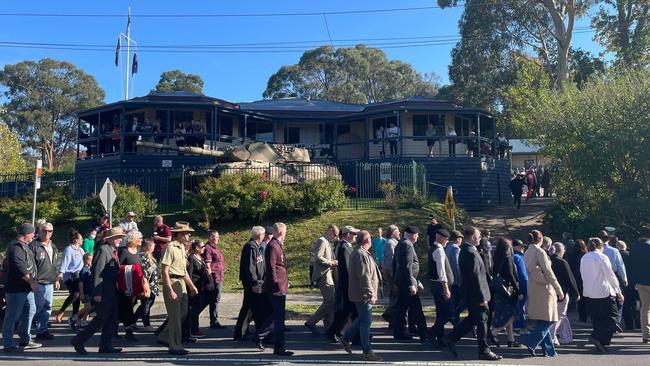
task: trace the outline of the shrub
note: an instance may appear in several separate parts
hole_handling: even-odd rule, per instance
[[[426,195],[423,194],[413,187],[405,186],[400,186],[400,195],[399,197],[400,207],[405,208],[421,208],[426,205],[429,201]]]
[[[399,202],[397,196],[397,185],[390,181],[387,181],[379,183],[379,189],[384,197],[385,204],[386,208],[390,209],[394,209],[398,207]]]
[[[345,203],[345,195],[346,187],[340,180],[332,177],[328,177],[324,179],[307,181],[298,186],[302,189],[301,206],[304,213],[316,214],[343,207]]]
[[[38,191],[36,211],[36,219],[42,218],[56,225],[70,220],[76,217],[79,212],[78,204],[74,197],[70,187],[49,187]],[[0,234],[3,240],[12,238],[15,234],[16,227],[22,223],[27,222],[31,222],[32,212],[33,197],[30,192],[20,197],[13,199],[6,199],[0,200]]]
[[[135,185],[127,185],[116,183],[112,184],[116,194],[116,199],[112,208],[113,223],[117,222],[126,215],[126,212],[133,211],[139,219],[154,213],[157,207],[157,201],[151,198],[151,195],[143,192]],[[98,195],[92,195],[89,199],[88,204],[90,211],[95,212],[99,215],[105,212]]]

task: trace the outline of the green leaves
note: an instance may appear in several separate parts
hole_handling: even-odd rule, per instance
[[[324,46],[305,52],[300,59],[299,64],[283,66],[270,77],[263,95],[266,98],[274,99],[290,97],[300,97],[362,104],[413,96],[434,96],[437,92],[437,77],[432,74],[419,75],[411,65],[397,60],[388,60],[383,51],[360,44],[352,48],[340,48],[335,50],[330,46]]]
[[[179,70],[172,70],[161,73],[159,82],[151,92],[169,92],[182,91],[191,92],[199,94],[203,94],[204,82],[200,76],[195,74],[187,74]]]

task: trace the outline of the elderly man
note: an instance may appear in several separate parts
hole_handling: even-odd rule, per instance
[[[395,250],[401,235],[399,228],[395,225],[389,225],[387,231],[387,237],[388,239],[384,248],[384,252],[381,264],[381,267],[383,282],[386,289],[385,294],[388,294],[389,298],[389,303],[382,315],[382,318],[390,324],[392,322],[395,311],[395,305],[397,301],[397,292],[394,285],[393,276],[393,261]]]
[[[172,234],[169,226],[164,223],[162,216],[159,215],[154,218],[154,223],[152,239],[154,242],[154,250],[153,254],[155,259],[159,262],[160,260],[161,254],[164,249],[172,239]]]
[[[134,219],[136,216],[134,212],[130,211],[128,211],[124,219],[120,221],[119,225],[122,229],[124,235],[125,235],[132,231],[139,231],[138,226]],[[123,241],[120,246],[122,246],[122,247],[126,245],[126,241]]]
[[[333,343],[337,342],[336,336],[339,335],[345,324],[351,315],[353,319],[358,316],[354,305],[349,299],[348,291],[349,283],[349,259],[352,252],[352,243],[354,243],[359,230],[351,226],[345,226],[341,231],[341,238],[336,253],[336,257],[338,265],[337,305],[333,320],[330,326],[326,331],[326,336],[329,341]]]
[[[313,243],[310,251],[311,265],[312,263],[311,282],[317,284],[324,300],[318,309],[304,324],[312,333],[317,334],[316,324],[322,319],[326,329],[329,327],[333,319],[333,315],[336,296],[332,274],[332,270],[337,267],[338,262],[333,256],[332,246],[329,242],[338,239],[339,230],[336,225],[330,224],[324,234]]]
[[[429,247],[428,254],[428,272],[429,286],[433,296],[436,308],[436,319],[432,331],[435,342],[440,343],[440,339],[444,336],[444,326],[451,319],[453,312],[451,298],[451,287],[455,282],[453,272],[449,260],[446,255],[445,248],[448,242],[449,233],[444,229],[439,229],[435,235],[436,237],[434,243]]]
[[[265,228],[261,226],[254,226],[251,230],[251,235],[249,239],[243,247],[240,258],[239,277],[244,291],[242,304],[235,327],[233,340],[238,341],[242,341],[248,328],[251,319],[255,320],[256,329],[261,332],[262,323],[266,320],[266,309],[263,309],[267,302],[266,298],[263,294],[264,274],[265,270],[264,259],[260,246],[265,236]],[[260,342],[257,342],[259,350],[265,349]]]
[[[223,254],[219,246],[219,235],[218,231],[214,230],[210,232],[207,244],[204,251],[203,257],[207,267],[208,273],[212,276],[215,286],[215,291],[208,295],[212,297],[208,299],[210,318],[210,329],[225,329],[226,327],[220,324],[218,316],[218,307],[221,297],[221,292],[223,276],[225,268],[225,263]]]
[[[39,290],[36,278],[36,267],[33,254],[28,244],[34,239],[35,229],[31,224],[21,224],[17,229],[17,237],[7,246],[5,261],[5,291],[6,307],[2,334],[3,334],[4,351],[8,353],[20,352],[24,349],[38,348],[42,345],[31,341],[30,330],[33,318],[36,311],[34,293]],[[13,342],[13,337],[16,327],[21,340],[17,347]]]
[[[48,324],[51,313],[53,295],[53,291],[59,289],[58,272],[56,268],[58,249],[51,240],[53,232],[53,225],[46,222],[40,226],[38,238],[30,243],[30,247],[34,255],[37,271],[36,276],[36,280],[38,284],[38,291],[34,293],[36,308],[35,320],[36,326],[36,340],[51,340],[55,337],[50,333]]]
[[[359,315],[354,321],[341,338],[340,342],[347,353],[351,354],[351,349],[350,344],[354,336],[359,332],[363,353],[361,360],[379,362],[383,359],[374,353],[371,347],[370,340],[370,330],[372,322],[372,308],[380,296],[380,291],[382,280],[381,274],[377,265],[372,255],[369,251],[371,247],[371,237],[368,231],[362,230],[357,237],[357,245],[350,257],[349,282],[349,298],[354,303]]]
[[[163,250],[161,259],[162,271],[163,294],[168,320],[167,326],[163,329],[158,338],[159,342],[164,343],[168,345],[168,353],[175,355],[185,355],[190,352],[183,348],[181,342],[183,334],[182,323],[188,312],[188,289],[191,296],[195,296],[198,292],[187,271],[187,249],[190,239],[190,233],[195,231],[187,222],[177,221],[171,231],[175,239]]]
[[[398,340],[403,339],[409,340],[411,337],[405,333],[405,319],[407,311],[412,322],[417,328],[421,342],[426,341],[426,321],[423,313],[421,301],[417,292],[423,288],[418,280],[419,270],[419,261],[414,246],[419,237],[419,231],[417,227],[413,226],[408,226],[404,232],[404,237],[398,244],[395,249],[394,259],[395,267],[394,280],[398,290],[396,309],[393,320],[394,329],[393,334],[394,339]]]
[[[286,349],[284,333],[285,331],[285,317],[286,297],[289,286],[285,252],[284,251],[284,243],[287,228],[284,223],[278,222],[273,225],[273,239],[270,240],[265,251],[265,272],[264,291],[270,299],[273,312],[272,319],[266,320],[273,322],[274,349],[273,354],[280,356],[291,356],[295,353]]]
[[[101,335],[99,353],[119,353],[123,349],[112,347],[112,341],[117,329],[117,279],[119,271],[119,265],[116,247],[121,243],[123,234],[122,229],[118,226],[107,231],[102,242],[95,248],[92,267],[93,288],[93,296],[92,303],[96,311],[96,315],[86,327],[70,340],[76,352],[81,355],[88,354],[83,345],[101,328]]]

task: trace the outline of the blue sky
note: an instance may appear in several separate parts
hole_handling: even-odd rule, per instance
[[[4,0],[0,13],[95,14],[124,14],[123,18],[101,17],[32,17],[0,16],[0,42],[23,42],[110,45],[114,48],[118,33],[125,30],[127,6],[131,5],[133,10],[132,35],[140,46],[153,45],[226,44],[311,41],[329,39],[323,15],[265,17],[137,18],[137,14],[224,14],[332,12],[354,10],[423,7],[435,6],[435,0],[423,1],[389,1],[385,0],[363,1],[322,0],[298,1],[185,1],[161,0],[133,1],[113,0],[109,1],[53,0],[24,1]],[[260,100],[268,79],[282,65],[296,63],[303,52],[243,53],[150,53],[143,48],[138,52],[139,72],[135,77],[131,96],[145,95],[155,85],[162,71],[176,69],[200,75],[205,82],[204,92],[208,95],[232,101]],[[350,39],[438,36],[458,36],[457,24],[463,8],[353,14],[331,14],[326,17],[332,39],[339,45],[351,45]],[[26,60],[36,60],[47,57],[71,62],[94,76],[106,93],[106,102],[123,99],[123,68],[114,66],[114,50],[105,52],[70,50],[15,48],[0,47],[0,65],[11,64]],[[443,83],[448,82],[447,69],[453,44],[421,47],[388,48],[384,50],[390,59],[398,59],[410,63],[420,72],[436,71]],[[575,34],[574,47],[580,47],[596,54],[602,50],[592,39],[593,33]],[[588,26],[588,20],[581,20],[577,26]]]

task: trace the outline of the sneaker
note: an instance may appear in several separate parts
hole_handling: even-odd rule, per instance
[[[198,330],[191,333],[191,337],[198,338],[204,338],[206,335],[202,332],[199,330]]]
[[[78,318],[77,314],[75,314],[70,317],[69,316],[68,323],[69,327],[73,330],[76,330],[76,324],[78,320]]]
[[[363,354],[361,358],[364,361],[370,361],[379,362],[383,361],[383,358],[379,356],[372,351]]]
[[[348,354],[352,354],[352,350],[351,347],[350,342],[346,341],[344,337],[340,337],[339,340],[339,341],[343,348]]]
[[[29,343],[22,343],[22,341],[19,345],[19,347],[25,349],[25,350],[41,348],[42,346],[42,344],[31,341],[27,342]]]

